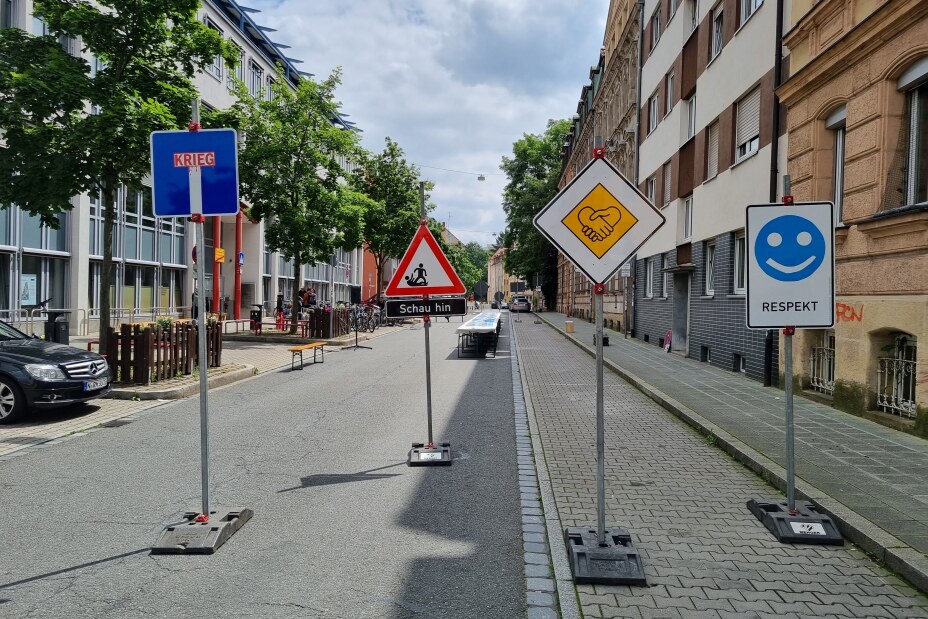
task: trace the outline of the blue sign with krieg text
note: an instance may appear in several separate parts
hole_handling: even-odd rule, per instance
[[[208,216],[236,214],[239,208],[237,153],[237,137],[234,129],[207,129],[196,131],[156,131],[151,134],[151,145],[153,208],[154,214],[159,217],[186,217],[198,212]]]

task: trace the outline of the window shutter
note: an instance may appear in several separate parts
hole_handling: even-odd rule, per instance
[[[663,203],[668,204],[671,200],[671,163],[666,163],[663,167]]]
[[[707,178],[714,178],[718,172],[719,146],[719,126],[717,121],[709,127],[708,136],[707,171]]]
[[[760,96],[760,89],[757,88],[738,102],[737,111],[736,145],[740,145],[755,136],[759,134]]]

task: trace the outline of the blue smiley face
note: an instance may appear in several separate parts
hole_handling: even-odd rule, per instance
[[[775,218],[762,227],[756,241],[754,251],[758,265],[767,275],[777,280],[790,282],[803,280],[813,274],[823,262],[826,252],[825,240],[822,234],[812,222],[802,217],[794,215],[786,215]]]

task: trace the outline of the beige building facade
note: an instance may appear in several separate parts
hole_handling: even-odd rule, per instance
[[[637,90],[639,37],[638,4],[630,0],[611,0],[602,49],[597,65],[590,68],[590,82],[583,87],[570,133],[562,148],[563,168],[558,188],[564,188],[591,159],[594,146],[603,146],[607,159],[632,183],[636,183],[636,141],[638,120],[637,109],[638,105]],[[589,280],[563,255],[559,254],[556,310],[578,318],[594,320],[592,289]],[[625,302],[630,299],[631,278],[623,275],[631,272],[628,268],[607,281],[603,302],[603,322],[608,328],[621,329],[628,325],[631,307]]]
[[[788,168],[796,201],[826,200],[835,202],[836,235],[836,323],[833,330],[808,330],[797,332],[797,371],[805,385],[830,397],[837,408],[860,414],[876,410],[896,416],[900,422],[928,433],[928,3],[923,0],[793,0],[784,44],[789,50],[789,77],[777,92],[788,111]]]

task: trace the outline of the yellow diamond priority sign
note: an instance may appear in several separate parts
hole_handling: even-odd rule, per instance
[[[557,196],[535,216],[534,225],[594,283],[605,283],[665,222],[665,217],[605,158],[595,158]]]

